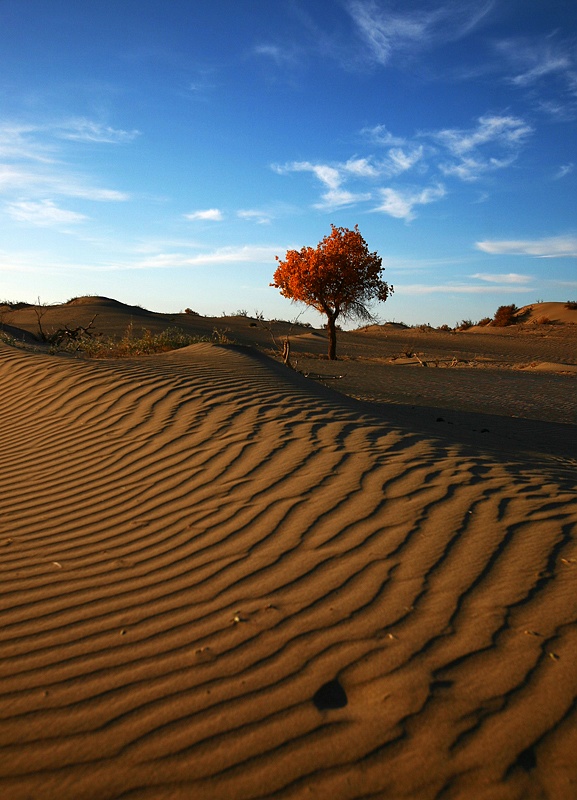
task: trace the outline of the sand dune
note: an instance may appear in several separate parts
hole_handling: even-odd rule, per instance
[[[445,425],[389,408],[354,402],[248,350],[200,344],[172,353],[131,360],[90,362],[21,351],[0,344],[0,499],[0,611],[0,796],[7,799],[210,798],[573,798],[577,792],[577,544],[576,462],[570,448],[546,450],[548,422],[523,422],[536,436],[526,447],[504,447],[505,439],[462,424]]]

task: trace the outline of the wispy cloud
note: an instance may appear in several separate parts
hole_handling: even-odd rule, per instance
[[[285,251],[287,247],[260,246],[247,245],[238,247],[223,247],[201,253],[192,254],[180,252],[166,253],[158,253],[143,259],[118,265],[114,268],[127,269],[155,269],[195,267],[237,263],[262,263],[273,264],[276,255]]]
[[[367,177],[369,171],[368,162],[363,163],[360,159],[347,162],[349,166],[341,164],[336,166],[325,164],[314,164],[310,162],[294,162],[283,165],[272,165],[273,170],[280,174],[286,174],[292,172],[310,172],[323,184],[326,190],[321,196],[321,202],[314,204],[315,208],[326,210],[348,206],[371,198],[370,193],[353,193],[341,187],[346,179],[346,173]]]
[[[224,218],[221,210],[216,208],[209,208],[211,209],[200,210],[184,214],[184,218],[194,221],[200,220],[201,221],[220,221]]]
[[[402,190],[396,190],[389,187],[380,190],[382,203],[373,210],[383,212],[395,218],[402,219],[408,222],[414,219],[416,215],[414,211],[415,206],[428,204],[439,200],[446,195],[446,188],[441,184],[423,189],[413,190],[408,189]]]
[[[396,56],[412,55],[434,46],[457,40],[465,36],[475,28],[492,8],[493,3],[452,2],[448,0],[430,10],[424,8],[395,10],[391,3],[378,4],[373,0],[352,0],[346,5],[359,35],[371,58],[376,64],[386,65]]]
[[[563,119],[572,118],[577,111],[577,58],[574,42],[563,38],[560,31],[545,32],[539,36],[510,38],[498,41],[495,46],[498,54],[504,59],[507,72],[506,81],[511,85],[525,91],[525,95],[541,110],[556,118]]]
[[[445,179],[451,178],[467,182],[478,181],[484,174],[505,169],[515,161],[533,130],[532,126],[518,116],[493,114],[479,117],[473,127],[460,129],[454,128],[416,132],[413,138],[395,136],[383,124],[360,132],[385,150],[382,154],[356,155],[343,162],[321,163],[301,161],[271,166],[279,175],[300,172],[311,172],[325,188],[320,200],[313,207],[323,210],[340,208],[372,200],[381,201],[372,209],[406,221],[414,220],[416,207],[438,201],[446,195]],[[379,181],[385,179],[388,184],[394,177],[398,185],[378,186]],[[426,186],[415,187],[426,173],[429,177]]]
[[[31,124],[6,122],[0,125],[0,158],[4,159],[0,165],[0,194],[7,196],[12,195],[13,204],[11,208],[23,221],[28,213],[31,222],[41,220],[56,219],[59,211],[63,214],[76,214],[59,208],[53,200],[54,196],[72,197],[101,202],[121,202],[129,199],[129,195],[125,192],[98,186],[88,177],[79,173],[71,167],[67,159],[67,141],[90,142],[100,144],[116,144],[130,141],[139,133],[119,130],[82,118],[57,122]],[[28,210],[23,212],[18,203],[28,203]],[[67,222],[75,221],[70,215]]]
[[[24,168],[0,163],[0,193],[15,191],[46,195],[47,194],[74,197],[95,201],[110,202],[119,202],[129,200],[129,194],[119,191],[91,186],[82,176],[74,175],[62,175],[55,171]]]
[[[63,224],[74,224],[82,222],[88,218],[85,215],[80,213],[60,208],[55,203],[50,200],[43,200],[39,202],[31,202],[21,201],[5,204],[5,212],[13,219],[17,221],[30,223],[35,225],[44,227],[51,226],[59,226]]]
[[[449,158],[441,161],[440,167],[444,175],[452,175],[466,181],[476,181],[482,173],[505,168],[517,158],[519,150],[533,131],[532,127],[519,117],[493,115],[479,118],[477,126],[472,129],[444,129],[432,134],[433,138],[445,148]],[[493,153],[488,149],[493,147]]]
[[[497,241],[489,240],[476,242],[476,247],[483,252],[495,255],[525,255],[544,258],[567,257],[577,257],[577,236],[568,235],[529,240],[501,240]]]
[[[484,273],[475,273],[471,277],[487,282],[492,283],[521,285],[532,281],[534,279],[531,276],[515,273],[498,274]]]
[[[506,283],[502,284],[495,284],[490,286],[475,284],[466,284],[462,283],[458,284],[401,284],[397,281],[395,284],[395,295],[420,295],[441,294],[445,295],[458,294],[479,294],[483,295],[498,294],[511,290],[511,285]],[[534,291],[534,287],[520,285],[515,287],[515,293],[526,293]]]
[[[496,45],[497,50],[507,59],[513,72],[509,79],[512,84],[519,86],[527,86],[538,82],[545,78],[560,74],[564,75],[574,67],[574,57],[568,44],[552,37],[546,35],[541,37],[525,38],[511,38],[499,41]]]
[[[574,170],[574,164],[573,162],[560,166],[557,172],[555,173],[554,177],[555,181],[563,178]]]
[[[299,63],[298,51],[295,47],[286,44],[280,45],[272,43],[263,43],[254,47],[253,52],[255,56],[266,58],[273,61],[277,67],[283,68],[288,67],[293,67]]]
[[[108,144],[121,144],[131,142],[141,134],[138,130],[134,130],[128,131],[120,129],[115,129],[110,126],[85,118],[75,118],[53,126],[54,133],[59,138],[72,141],[91,143]]]
[[[404,146],[406,143],[406,138],[395,136],[388,130],[384,124],[380,124],[375,126],[363,128],[360,133],[375,144],[382,146]]]
[[[273,218],[274,215],[268,212],[255,209],[242,209],[237,211],[237,217],[244,220],[255,222],[258,224],[269,224]]]

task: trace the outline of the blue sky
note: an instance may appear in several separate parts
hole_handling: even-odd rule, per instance
[[[63,302],[77,295],[99,294],[167,313],[190,307],[207,316],[240,310],[291,320],[301,311],[269,286],[279,256],[289,249],[316,244],[335,226],[359,227],[369,246],[380,254],[395,295],[374,310],[382,320],[440,324],[491,316],[500,304],[577,299],[577,4],[568,0],[235,0],[82,0],[0,0],[0,299]],[[321,320],[312,310],[301,317],[319,325]]]

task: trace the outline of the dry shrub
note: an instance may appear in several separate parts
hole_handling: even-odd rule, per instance
[[[518,310],[515,304],[499,306],[496,312],[492,324],[497,327],[505,327],[514,324],[516,320],[514,315]]]
[[[478,326],[483,327],[489,325],[492,321],[490,317],[485,317],[480,320],[477,324]]]
[[[544,315],[541,316],[535,319],[535,324],[538,325],[543,325],[552,324],[552,320],[548,317]]]
[[[577,310],[577,301],[567,301],[565,305],[566,308],[570,310]]]

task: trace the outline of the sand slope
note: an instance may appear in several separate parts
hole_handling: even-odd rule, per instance
[[[357,798],[378,797],[571,798],[577,791],[577,545],[576,461],[564,456],[496,454],[495,446],[453,441],[446,425],[439,436],[401,423],[388,412],[347,400],[252,353],[206,345],[132,361],[86,362],[15,350],[0,344],[0,586],[0,795],[4,798],[91,798]]]

